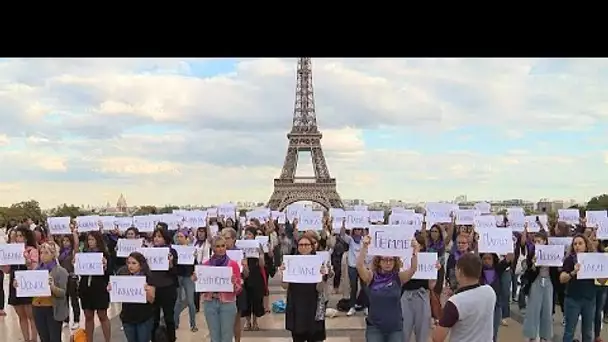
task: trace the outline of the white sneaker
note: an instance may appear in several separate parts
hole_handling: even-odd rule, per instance
[[[352,309],[351,307],[347,313],[347,317],[348,315],[349,317],[354,315],[356,312],[355,308],[353,307]]]
[[[368,316],[368,308],[365,308],[364,311],[364,315],[367,316]]]
[[[73,322],[70,327],[73,330],[79,329],[80,327],[80,326],[79,322]]]

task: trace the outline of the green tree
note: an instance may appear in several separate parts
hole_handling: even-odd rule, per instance
[[[173,212],[173,210],[181,209],[177,206],[166,206],[164,207],[163,207],[158,210],[158,214],[169,214]]]
[[[46,219],[46,215],[43,214],[38,201],[33,200],[24,201],[11,205],[11,208],[15,210],[15,212],[20,214],[18,220],[21,221],[28,218],[33,220],[35,222],[44,222]]]
[[[83,216],[88,213],[83,212],[80,207],[76,206],[72,204],[68,205],[64,203],[64,204],[59,206],[55,208],[51,211],[51,215],[55,217],[69,217],[74,218],[79,216]]]
[[[586,206],[588,211],[589,210],[608,210],[608,194],[601,194],[603,195],[596,196],[590,199]]]
[[[141,206],[133,215],[148,215],[153,214],[151,215],[157,214],[157,210],[158,211],[156,207],[151,205],[143,205],[145,206]]]

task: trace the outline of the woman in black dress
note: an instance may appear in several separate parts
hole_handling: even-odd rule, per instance
[[[264,267],[265,263],[264,255],[261,245],[257,257],[246,257],[249,272],[247,278],[245,278],[243,292],[246,292],[247,305],[241,316],[245,318],[246,321],[245,330],[251,330],[255,331],[259,330],[257,319],[265,315],[265,310],[263,302],[265,291]],[[256,228],[252,227],[246,227],[244,239],[248,240],[255,239],[257,232]]]
[[[241,291],[237,296],[237,312],[235,320],[234,331],[234,342],[241,342],[242,330],[243,329],[242,322],[242,314],[247,308],[247,297],[245,291]],[[222,229],[221,233],[224,238],[226,242],[226,250],[240,250],[235,245],[237,238],[237,231],[231,227],[227,227]],[[241,262],[242,268],[241,276],[243,280],[247,278],[249,274],[247,259],[243,258]]]
[[[292,333],[292,338],[293,342],[320,342],[326,340],[325,317],[325,300],[324,292],[327,280],[327,270],[324,264],[320,269],[323,276],[322,282],[316,284],[312,283],[282,283],[282,287],[287,290],[285,320],[285,328]],[[309,235],[302,235],[298,241],[297,255],[316,255],[314,247],[316,241]],[[281,272],[285,270],[285,266],[281,265],[279,269]]]
[[[15,278],[15,271],[26,270],[35,270],[39,261],[39,255],[33,232],[25,225],[19,225],[15,230],[14,240],[11,238],[8,243],[25,243],[25,253],[26,265],[19,265],[3,266],[9,275],[9,293],[8,304],[12,306],[17,314],[21,331],[25,342],[36,341],[38,334],[34,321],[32,309],[32,297],[17,297],[16,293],[16,289],[13,285]]]
[[[109,306],[110,298],[107,289],[109,281],[109,272],[107,266],[109,256],[102,234],[97,231],[91,231],[86,234],[86,239],[82,253],[103,253],[103,265],[105,274],[97,276],[81,276],[79,284],[79,296],[84,313],[85,319],[85,329],[88,342],[93,342],[94,324],[94,318],[96,313],[100,323],[105,341],[110,342],[111,338],[111,328],[109,319],[107,313]],[[78,231],[76,227],[74,230],[74,240],[78,242]],[[74,249],[75,253],[78,250]]]

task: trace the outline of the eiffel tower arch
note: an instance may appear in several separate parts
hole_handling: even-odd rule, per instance
[[[315,202],[327,208],[343,208],[343,203],[337,191],[336,178],[331,178],[321,144],[322,135],[317,125],[312,78],[312,67],[311,58],[299,58],[297,69],[296,96],[294,109],[292,129],[287,135],[289,141],[286,155],[280,177],[274,180],[274,189],[267,206],[274,210],[283,210],[289,204],[300,201],[310,201]],[[314,173],[314,177],[296,177],[299,152],[310,152]]]

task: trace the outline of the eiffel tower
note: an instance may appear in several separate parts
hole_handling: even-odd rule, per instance
[[[299,58],[297,70],[296,95],[292,129],[287,135],[289,143],[281,174],[279,178],[274,179],[274,190],[268,203],[268,208],[275,210],[282,210],[290,204],[299,201],[313,201],[327,208],[343,208],[343,203],[337,191],[335,178],[331,178],[321,146],[322,135],[317,126],[312,78],[312,67],[311,58]],[[311,153],[314,172],[314,177],[295,177],[298,163],[298,155],[301,151]]]

